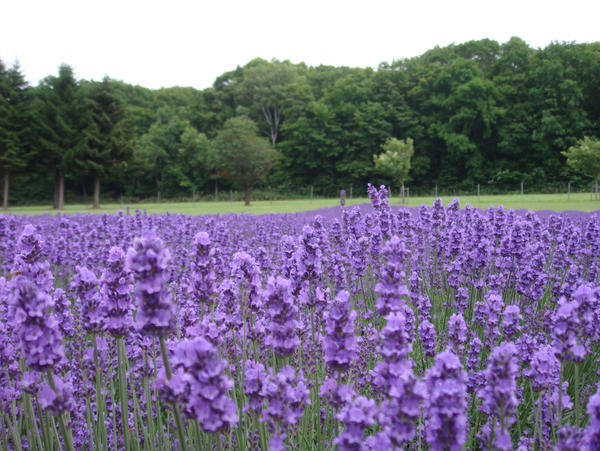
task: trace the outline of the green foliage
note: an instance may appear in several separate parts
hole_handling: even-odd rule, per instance
[[[414,154],[414,141],[410,137],[403,140],[399,140],[393,137],[389,137],[381,147],[384,151],[382,154],[374,156],[374,161],[376,170],[390,177],[402,186],[402,190],[401,194],[404,199],[404,183],[411,167],[411,159]]]
[[[223,129],[219,131],[212,143],[210,161],[211,167],[216,171],[218,175],[238,184],[246,191],[246,205],[250,204],[250,191],[253,185],[264,179],[271,169],[277,157],[277,151],[272,148],[267,141],[257,136],[257,124],[245,116],[233,117],[225,122]]]
[[[586,136],[581,140],[577,141],[576,145],[570,147],[567,151],[562,153],[567,159],[567,164],[576,170],[593,177],[595,182],[595,191],[596,199],[598,199],[598,182],[600,178],[600,140]]]
[[[0,63],[0,171],[15,174],[10,194],[20,202],[52,191],[54,182],[64,177],[69,198],[85,196],[96,173],[102,176],[103,191],[115,198],[119,193],[139,197],[155,196],[157,191],[172,198],[212,192],[209,181],[214,178],[224,190],[240,182],[240,178],[224,177],[225,171],[211,169],[209,143],[222,133],[227,120],[246,115],[256,123],[255,134],[266,136],[281,155],[265,179],[258,177],[256,184],[298,193],[314,188],[315,194],[330,194],[344,188],[364,186],[378,176],[373,158],[389,136],[409,136],[419,143],[411,160],[411,189],[426,192],[438,184],[440,188],[469,191],[477,184],[496,184],[506,190],[517,189],[521,181],[533,190],[543,185],[576,184],[581,189],[589,179],[574,176],[561,153],[584,137],[600,135],[600,44],[554,43],[543,49],[533,49],[517,36],[502,44],[488,39],[435,48],[413,58],[381,63],[377,69],[323,66],[311,67],[286,61],[256,59],[219,76],[209,89],[175,87],[152,90],[109,79],[104,101],[92,98],[99,82],[77,80],[69,66],[61,66],[58,76],[48,76],[38,87],[27,87],[17,67],[9,70]],[[122,152],[107,156],[110,139]],[[120,123],[113,133],[107,124]]]

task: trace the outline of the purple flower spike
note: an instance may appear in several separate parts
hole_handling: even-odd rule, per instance
[[[354,322],[356,318],[356,311],[350,309],[351,305],[349,301],[349,293],[344,290],[339,293],[330,305],[329,309],[325,314],[326,330],[326,334],[323,339],[324,357],[327,364],[336,371],[346,371],[357,357],[358,347],[354,330]]]
[[[57,320],[54,313],[48,311],[54,305],[51,296],[39,290],[35,284],[25,276],[18,276],[10,281],[11,292],[8,299],[9,307],[9,315],[13,318],[15,331],[20,343],[20,349],[26,363],[30,368],[40,371],[44,371],[59,363],[64,357],[64,353]]]
[[[513,342],[504,342],[495,348],[489,356],[489,364],[484,373],[485,385],[478,390],[478,395],[483,401],[480,409],[489,416],[495,418],[494,443],[488,443],[491,448],[507,450],[512,449],[509,431],[516,419],[517,399],[516,395],[517,387],[516,381],[518,374],[517,348]],[[487,422],[490,428],[491,417]],[[485,437],[486,441],[492,438]]]
[[[81,314],[81,324],[84,329],[90,332],[101,332],[104,326],[104,321],[100,303],[100,298],[97,291],[98,282],[94,273],[85,267],[77,266],[76,272],[71,281],[71,288],[75,293],[78,299],[79,307]]]
[[[130,274],[125,271],[125,254],[121,248],[115,246],[110,249],[108,256],[106,269],[103,272],[100,281],[101,286],[100,290],[100,294],[102,301],[102,308],[105,318],[105,326],[107,331],[111,334],[117,336],[124,336],[129,332],[132,326],[131,307],[131,294],[133,287]]]
[[[374,425],[376,423],[377,407],[374,400],[362,396],[358,396],[350,403],[341,408],[337,417],[344,426],[344,430],[339,436],[334,439],[333,444],[337,446],[340,451],[349,451],[360,450],[362,446],[364,431],[367,427]]]
[[[214,432],[227,428],[237,423],[238,417],[235,404],[228,395],[228,391],[233,387],[233,381],[224,374],[226,369],[226,362],[219,357],[217,349],[203,337],[198,337],[193,339],[182,341],[176,346],[172,360],[176,375],[181,375],[176,388],[171,386],[174,394],[181,393],[189,393],[185,398],[185,413],[190,417],[196,418],[205,431]],[[182,388],[185,383],[187,389]],[[173,385],[169,380],[169,386]]]
[[[297,321],[298,311],[294,297],[292,295],[292,290],[290,281],[281,277],[274,277],[270,276],[268,280],[266,289],[263,293],[263,303],[266,314],[270,321],[266,340],[266,344],[272,347],[276,354],[284,357],[292,354],[300,343],[298,336],[299,322]]]
[[[136,281],[134,296],[137,310],[135,321],[135,328],[144,335],[150,335],[163,336],[169,333],[175,326],[174,306],[170,300],[171,296],[167,286],[169,264],[171,259],[169,250],[165,248],[163,242],[152,232],[147,232],[140,238],[134,239],[133,246],[129,248],[126,257],[126,269],[132,273]]]
[[[587,412],[590,416],[590,422],[584,433],[584,442],[587,447],[586,449],[592,450],[596,450],[600,449],[600,389],[589,399],[587,407]]]
[[[460,361],[456,355],[449,351],[443,351],[436,356],[433,366],[428,369],[425,379],[428,395],[425,402],[426,420],[425,433],[427,441],[433,451],[461,451],[466,440],[467,404],[465,381],[465,375]]]
[[[40,405],[44,410],[48,410],[55,415],[59,415],[64,412],[70,412],[73,408],[74,405],[72,397],[73,388],[71,384],[63,381],[61,377],[54,375],[53,379],[56,390],[54,390],[46,383],[43,384],[39,396]]]

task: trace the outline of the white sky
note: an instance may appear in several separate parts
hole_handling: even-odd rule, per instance
[[[394,1],[374,0],[207,0],[188,1],[184,0],[4,0],[0,9],[0,59],[9,67],[17,59],[26,78],[33,85],[46,76],[57,72],[60,63],[72,65],[78,78],[100,80],[104,75],[150,88],[173,86],[191,86],[202,89],[212,85],[216,77],[256,57],[304,62],[312,66],[323,64],[338,66],[375,67],[381,62],[419,55],[432,47],[486,38],[504,43],[512,36],[522,37],[532,48],[544,47],[553,41],[595,42],[600,40],[600,0],[494,0],[398,0]]]

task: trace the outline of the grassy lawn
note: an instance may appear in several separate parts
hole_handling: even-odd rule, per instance
[[[184,202],[142,203],[130,205],[132,215],[136,209],[145,210],[149,213],[180,213],[192,215],[210,214],[245,213],[251,214],[290,213],[311,210],[339,205],[339,199],[313,199],[313,201],[302,200],[256,201],[246,208],[242,202]],[[566,194],[524,194],[522,201],[520,195],[482,195],[479,200],[474,196],[459,196],[461,207],[469,202],[471,206],[486,209],[491,205],[496,206],[502,205],[507,208],[538,210],[552,210],[556,211],[573,210],[591,211],[600,210],[600,201],[591,201],[589,193],[572,193],[569,201]],[[94,210],[88,205],[67,205],[62,213],[73,214],[78,212],[85,213],[115,213],[120,209],[126,210],[126,205],[114,204],[102,204],[100,209]],[[49,205],[43,206],[11,207],[7,213],[20,215],[25,214],[30,215],[48,213],[57,214]],[[423,203],[430,205],[435,201],[434,197],[415,197],[409,199],[407,206],[418,206]],[[355,198],[347,201],[347,205],[352,205],[369,202],[368,198]],[[442,196],[445,205],[452,201],[453,196]],[[391,204],[400,205],[400,198],[393,197]]]

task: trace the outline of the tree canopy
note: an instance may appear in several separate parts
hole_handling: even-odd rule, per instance
[[[567,159],[567,164],[576,170],[593,177],[595,182],[595,196],[598,201],[598,181],[600,177],[600,140],[591,138],[586,136],[581,140],[577,141],[576,145],[572,146],[565,152],[563,154]]]
[[[257,124],[246,116],[232,117],[225,122],[223,129],[219,131],[212,143],[212,150],[210,159],[212,168],[216,171],[218,175],[240,185],[245,193],[245,204],[250,205],[251,189],[255,184],[264,179],[271,169],[277,157],[277,153],[267,141],[257,135]]]
[[[225,175],[233,172],[210,167],[216,140],[222,142],[228,120],[244,116],[254,122],[252,142],[263,136],[279,155],[271,169],[249,186],[304,193],[312,185],[316,193],[332,195],[342,188],[397,182],[389,172],[377,170],[374,159],[388,139],[411,137],[416,144],[408,172],[412,192],[429,191],[436,185],[451,191],[472,190],[476,184],[491,185],[500,190],[511,190],[523,183],[531,190],[555,189],[570,182],[577,189],[589,189],[594,177],[588,172],[573,170],[563,152],[585,137],[600,138],[600,43],[554,43],[536,50],[516,36],[504,43],[486,39],[431,49],[419,56],[382,63],[375,69],[325,66],[312,67],[287,61],[255,59],[219,76],[210,88],[171,87],[153,90],[109,78],[99,81],[78,80],[72,67],[64,65],[36,86],[27,86],[18,66],[9,69],[0,61],[0,165],[13,202],[46,201],[53,197],[55,206],[62,206],[65,194],[69,199],[84,198],[102,182],[102,195],[115,199],[121,194],[134,198],[147,198],[160,192],[163,198],[209,196],[216,181],[224,189],[249,183]]]

